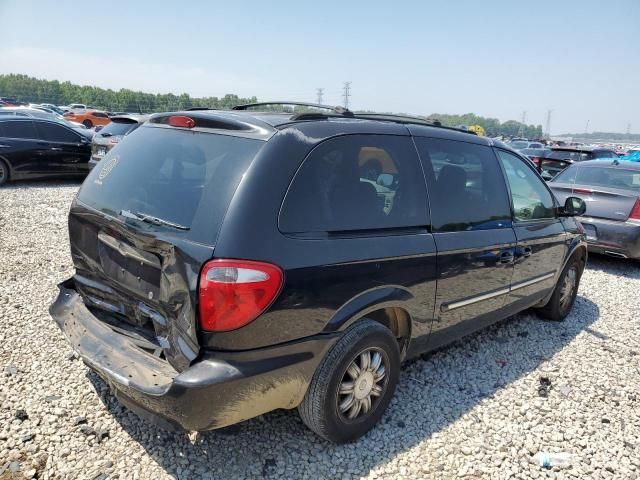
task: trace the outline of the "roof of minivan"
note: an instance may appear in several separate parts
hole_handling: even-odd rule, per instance
[[[261,137],[268,139],[278,131],[295,130],[311,138],[318,140],[343,134],[379,134],[424,136],[463,141],[490,146],[497,146],[511,150],[512,149],[499,141],[486,137],[477,136],[473,133],[436,125],[426,125],[417,120],[413,124],[409,117],[386,117],[382,115],[378,118],[365,118],[333,115],[322,118],[316,118],[312,116],[308,118],[297,118],[299,114],[293,113],[265,112],[250,110],[202,110],[175,111],[151,115],[151,123],[156,123],[161,117],[178,116],[186,116],[215,125],[209,128],[235,130],[252,129],[258,132],[262,131]]]

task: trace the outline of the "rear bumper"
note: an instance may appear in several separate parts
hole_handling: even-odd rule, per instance
[[[178,372],[166,361],[136,346],[130,337],[117,332],[95,317],[86,307],[79,293],[63,284],[58,297],[50,308],[50,313],[73,348],[88,366],[104,379],[121,402],[140,416],[165,429],[195,431],[202,431],[228,426],[279,408],[292,409],[301,402],[313,375],[325,353],[338,338],[334,335],[322,335],[273,347],[241,352],[205,352],[186,370]]]
[[[624,257],[636,259],[640,259],[640,223],[614,221],[587,217],[580,217],[580,221],[587,231],[587,240],[589,251],[596,253],[605,254],[612,256]]]

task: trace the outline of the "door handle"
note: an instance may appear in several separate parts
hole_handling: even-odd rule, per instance
[[[514,256],[513,252],[511,250],[508,250],[501,252],[499,258],[499,262],[505,264],[513,263],[515,257]]]
[[[524,247],[522,251],[522,256],[526,258],[527,257],[531,256],[532,252],[532,251],[531,247]]]
[[[50,150],[53,151],[61,151],[64,149],[57,147],[51,147]]]

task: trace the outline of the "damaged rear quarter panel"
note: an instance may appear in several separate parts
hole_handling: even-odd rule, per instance
[[[196,322],[197,312],[197,288],[200,266],[213,256],[213,247],[192,242],[166,231],[154,229],[150,235],[140,228],[133,228],[116,219],[95,211],[76,201],[72,206],[69,218],[69,228],[72,258],[76,269],[75,282],[77,289],[88,305],[119,314],[142,325],[151,321],[157,339],[167,359],[176,370],[183,371],[199,354],[198,334]]]

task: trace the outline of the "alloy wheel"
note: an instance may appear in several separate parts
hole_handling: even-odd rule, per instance
[[[389,361],[384,351],[374,348],[368,348],[357,355],[349,364],[338,387],[337,406],[342,418],[348,421],[357,420],[367,415],[375,409],[377,401],[383,394],[387,385],[387,373],[389,366]]]
[[[572,299],[577,282],[577,271],[576,267],[570,267],[567,271],[563,279],[563,282],[560,291],[560,307],[562,311],[566,311]]]

